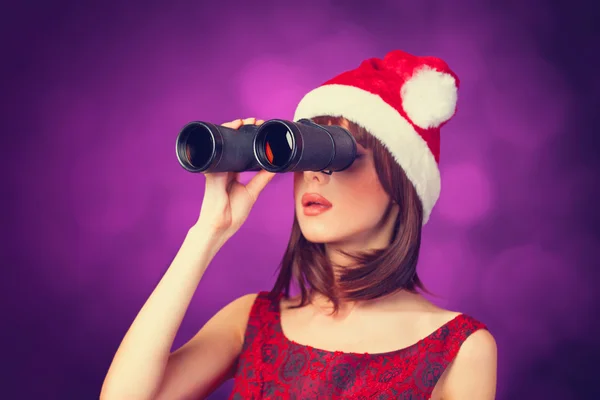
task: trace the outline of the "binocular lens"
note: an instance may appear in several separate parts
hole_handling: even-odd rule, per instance
[[[196,168],[200,168],[208,162],[214,149],[214,142],[211,135],[206,132],[199,132],[207,130],[205,128],[195,127],[196,132],[191,134],[186,143],[186,152],[188,160],[192,167]]]
[[[176,144],[177,157],[181,166],[191,172],[228,172],[259,171],[261,168],[254,156],[253,142],[257,128],[255,125],[243,125],[238,130],[200,121],[194,121],[187,124],[179,133]]]
[[[270,172],[315,171],[329,170],[334,171],[341,171],[349,167],[354,160],[356,153],[356,143],[352,135],[346,130],[339,126],[323,126],[306,119],[295,122],[277,119],[272,119],[264,123],[258,128],[254,141],[254,153],[259,165],[264,169]]]
[[[178,144],[179,145],[178,154],[183,155],[182,163],[191,170],[202,170],[211,161],[215,148],[215,144],[213,136],[208,128],[199,124],[191,124],[182,130]]]
[[[282,167],[289,163],[292,156],[293,142],[293,138],[291,133],[285,125],[272,125],[265,136],[265,155],[269,163],[275,167]]]

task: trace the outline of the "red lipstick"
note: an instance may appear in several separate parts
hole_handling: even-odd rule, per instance
[[[309,216],[315,216],[320,214],[332,208],[332,204],[328,200],[322,196],[316,193],[305,193],[302,197],[301,201],[303,207],[304,215]]]

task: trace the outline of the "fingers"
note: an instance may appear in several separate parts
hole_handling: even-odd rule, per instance
[[[263,121],[265,120],[261,120],[254,118],[256,117],[253,117],[249,118],[243,118],[245,119],[240,118],[230,122],[228,122],[221,124],[223,126],[234,129],[238,129],[243,125],[260,125],[265,122]]]
[[[239,178],[239,173],[235,172],[214,172],[212,173],[205,174],[207,180],[214,183],[219,182],[221,186],[226,187],[230,185]]]
[[[227,176],[227,185],[226,190],[229,192],[231,188],[234,184],[239,182],[240,173],[238,172],[229,172]]]
[[[205,190],[209,190],[214,191],[214,190],[221,191],[228,186],[231,178],[228,172],[219,172],[217,173],[209,173],[205,174]]]
[[[241,119],[236,119],[236,120],[229,122],[227,122],[220,125],[226,127],[233,129],[239,129],[243,124],[243,120]]]
[[[229,192],[234,184],[240,182],[240,173],[226,172],[224,173],[212,173],[206,174],[206,184],[219,192]],[[246,189],[255,202],[260,193],[272,178],[276,174],[261,170],[245,185]],[[242,118],[221,124],[222,126],[237,130],[243,125],[261,125],[266,121],[251,117],[249,118]]]
[[[261,170],[245,185],[246,189],[255,202],[258,198],[258,197],[262,191],[266,186],[273,178],[277,174],[269,172],[265,170]]]

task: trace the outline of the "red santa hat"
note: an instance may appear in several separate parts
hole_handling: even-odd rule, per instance
[[[358,68],[343,73],[311,91],[302,98],[295,112],[294,121],[325,115],[345,118],[365,128],[388,149],[414,186],[424,208],[424,224],[428,221],[430,214],[439,197],[441,186],[438,164],[440,153],[440,127],[455,114],[459,79],[443,60],[433,57],[419,57],[397,50],[389,53],[382,59],[373,58],[363,61]]]

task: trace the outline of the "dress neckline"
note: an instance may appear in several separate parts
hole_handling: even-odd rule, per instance
[[[314,347],[313,346],[299,343],[287,337],[283,329],[281,322],[281,300],[283,296],[280,295],[275,301],[276,327],[284,342],[295,347],[304,348],[312,352],[316,352],[327,355],[333,355],[337,356],[342,355],[359,357],[357,356],[370,357],[387,357],[396,355],[418,349],[424,343],[441,336],[444,331],[449,329],[452,325],[456,324],[467,317],[461,312],[426,336],[414,343],[405,347],[398,349],[385,352],[371,353],[367,352],[357,353],[359,352],[332,351]]]

